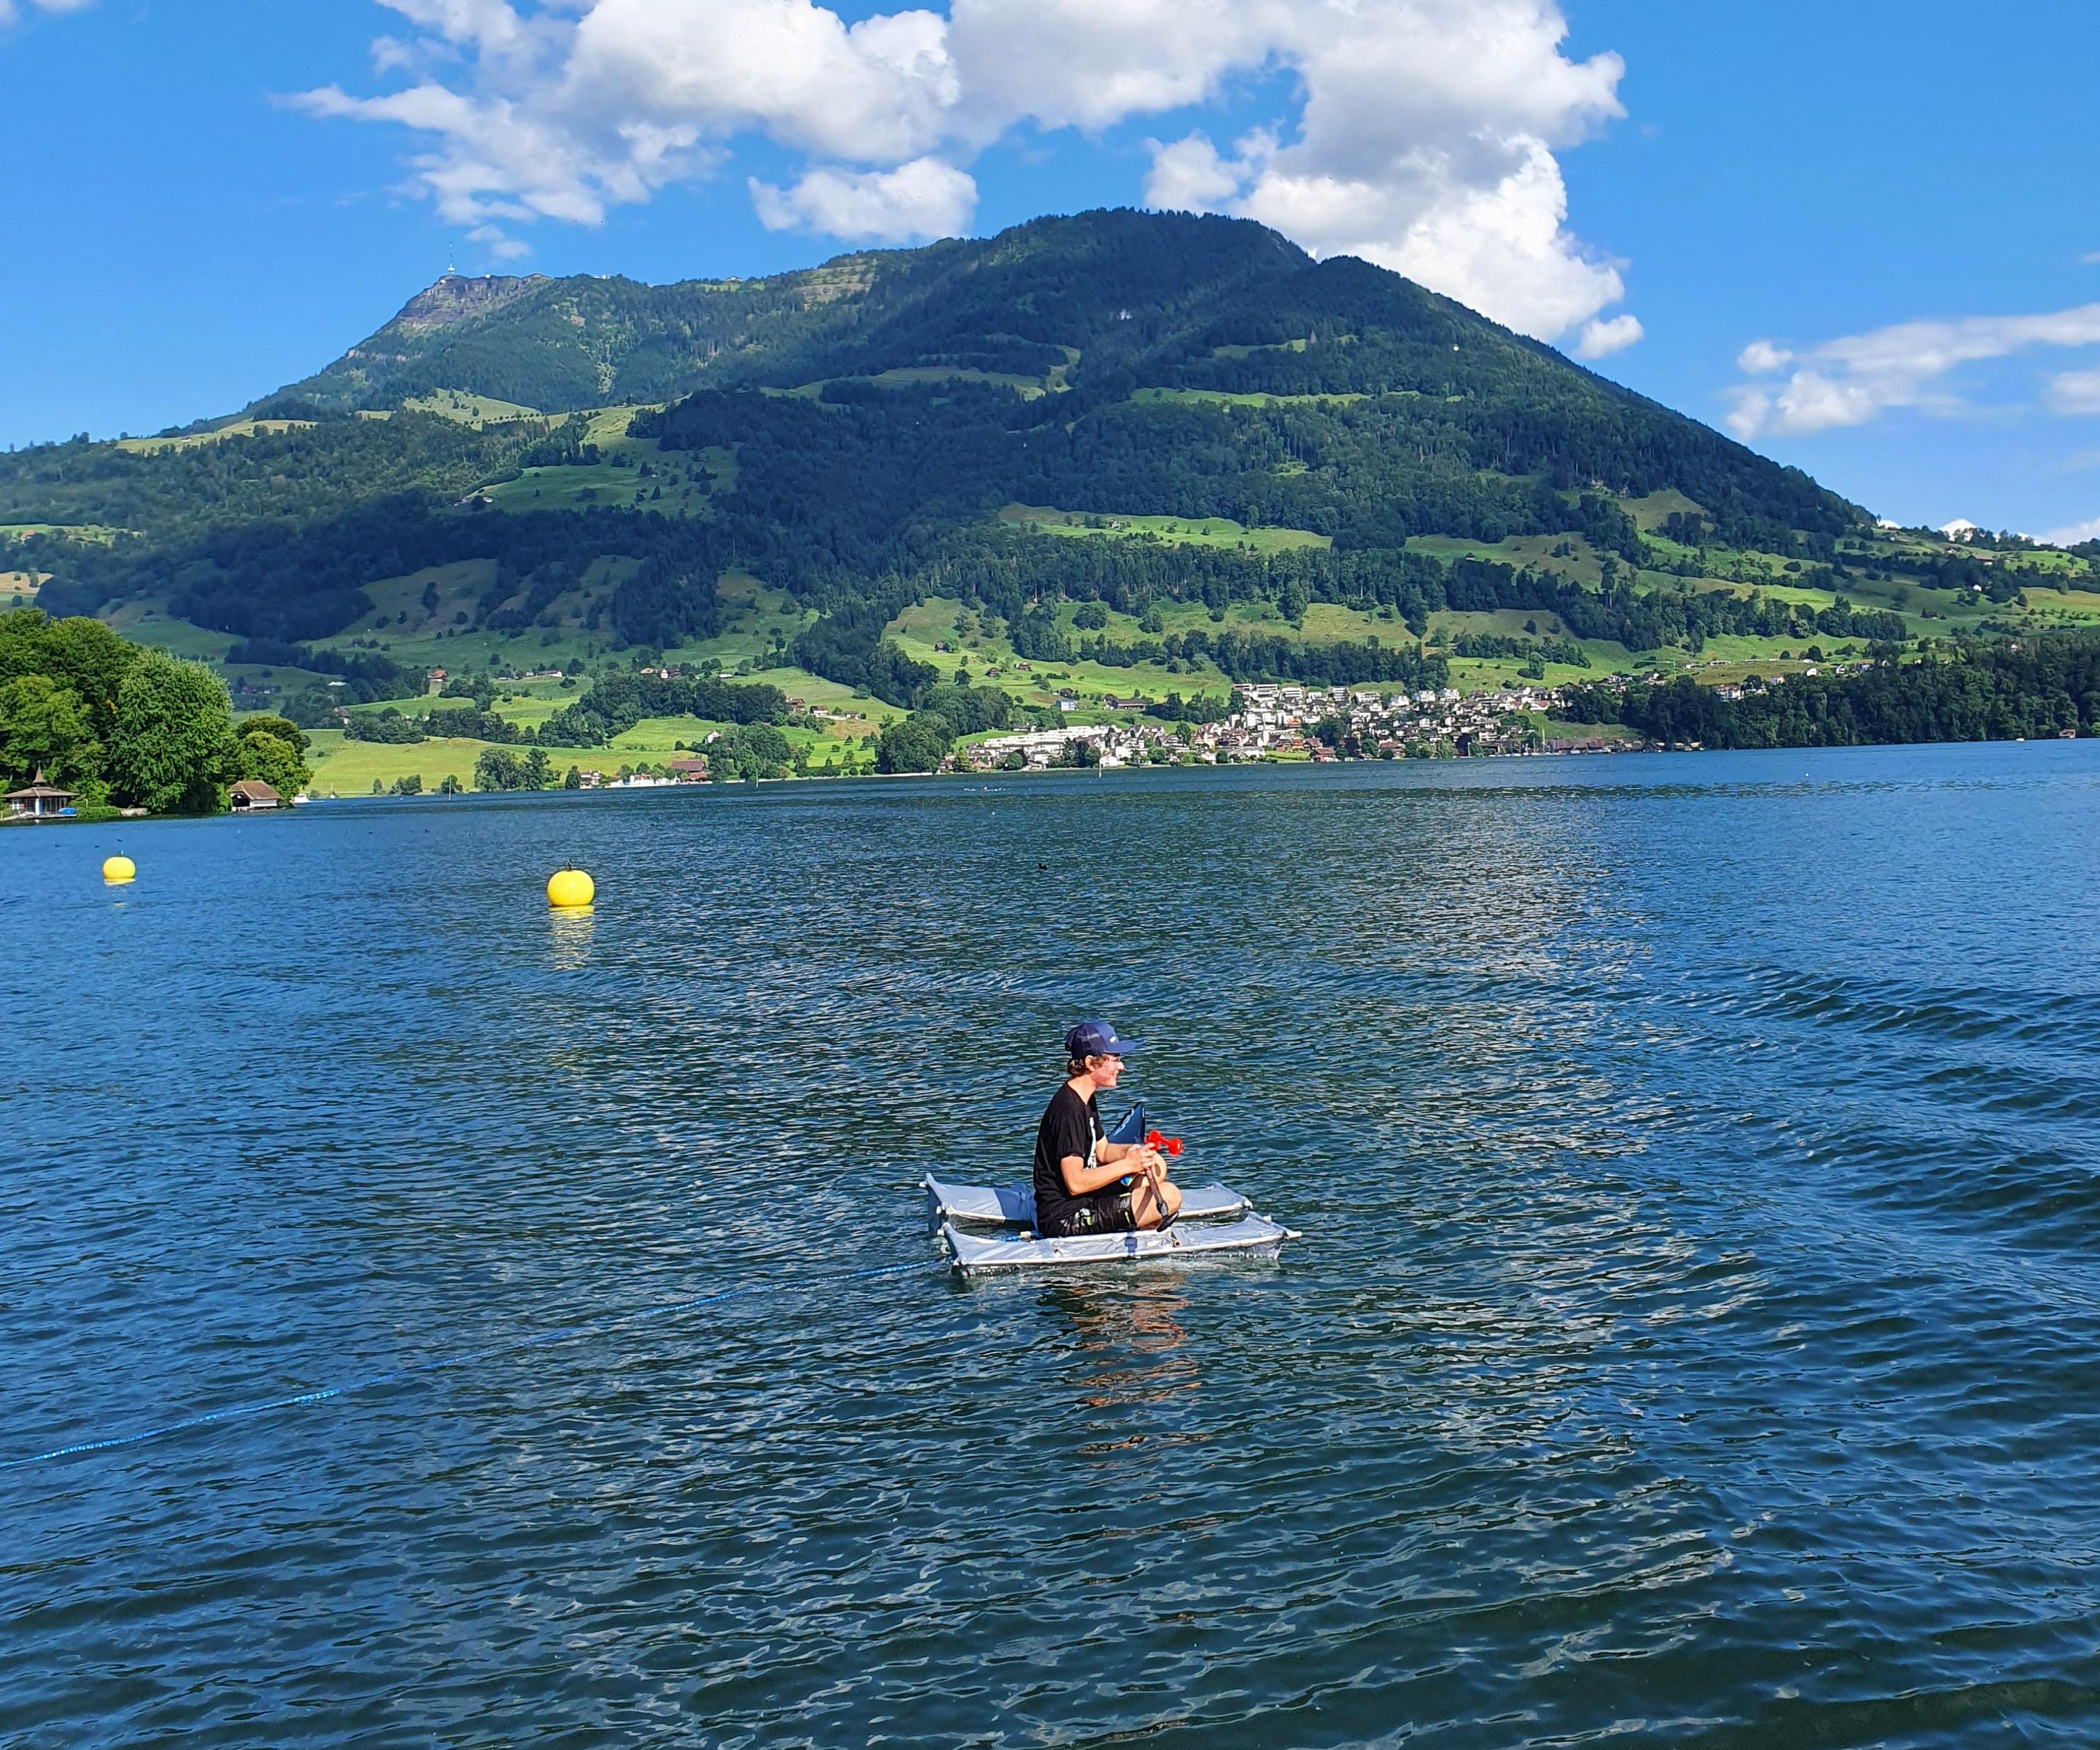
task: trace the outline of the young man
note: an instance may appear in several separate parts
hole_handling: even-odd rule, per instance
[[[1039,1126],[1033,1171],[1038,1233],[1045,1238],[1157,1229],[1171,1221],[1181,1207],[1181,1191],[1169,1181],[1165,1161],[1146,1144],[1108,1143],[1098,1104],[1098,1091],[1115,1087],[1130,1046],[1106,1023],[1092,1020],[1075,1025],[1065,1035],[1068,1078],[1054,1094]]]

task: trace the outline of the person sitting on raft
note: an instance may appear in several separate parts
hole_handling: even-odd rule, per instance
[[[1039,1126],[1033,1170],[1038,1232],[1044,1239],[1158,1229],[1171,1222],[1181,1207],[1181,1190],[1170,1182],[1166,1161],[1145,1144],[1118,1144],[1106,1140],[1098,1103],[1099,1091],[1114,1088],[1132,1045],[1118,1038],[1109,1024],[1091,1020],[1072,1027],[1065,1036],[1068,1078],[1053,1095]]]

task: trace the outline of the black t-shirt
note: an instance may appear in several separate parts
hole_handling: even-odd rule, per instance
[[[1095,1150],[1105,1135],[1096,1098],[1083,1103],[1068,1083],[1061,1085],[1052,1096],[1039,1124],[1035,1155],[1033,1180],[1039,1232],[1048,1228],[1074,1200],[1066,1187],[1060,1163],[1065,1157],[1079,1157],[1089,1166],[1097,1165]]]

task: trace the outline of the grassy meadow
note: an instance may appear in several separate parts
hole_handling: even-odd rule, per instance
[[[1273,527],[1248,527],[1225,517],[1194,518],[1076,511],[1015,504],[1007,505],[999,514],[1002,522],[1033,527],[1044,532],[1063,536],[1129,539],[1149,537],[1179,544],[1232,548],[1266,553],[1295,548],[1329,548],[1332,539],[1308,531]]]

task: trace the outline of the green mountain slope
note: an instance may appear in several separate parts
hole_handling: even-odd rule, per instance
[[[1646,665],[1658,652],[1775,659],[1811,639],[1895,640],[1932,619],[1988,631],[2100,616],[2089,559],[2034,550],[1984,551],[1889,531],[1818,484],[1398,276],[1347,258],[1319,262],[1259,225],[1221,218],[1109,212],[1035,221],[990,239],[857,255],[774,279],[645,286],[617,278],[443,280],[335,363],[221,422],[156,441],[47,446],[0,459],[0,525],[57,526],[22,539],[19,575],[42,584],[42,605],[216,633],[230,659],[385,686],[389,670],[551,653],[570,663],[629,646],[690,650],[757,639],[755,652],[906,703],[929,681],[897,630],[915,602],[951,600],[988,615],[1015,657],[1160,673],[1407,681],[1443,674],[1452,661]]]

